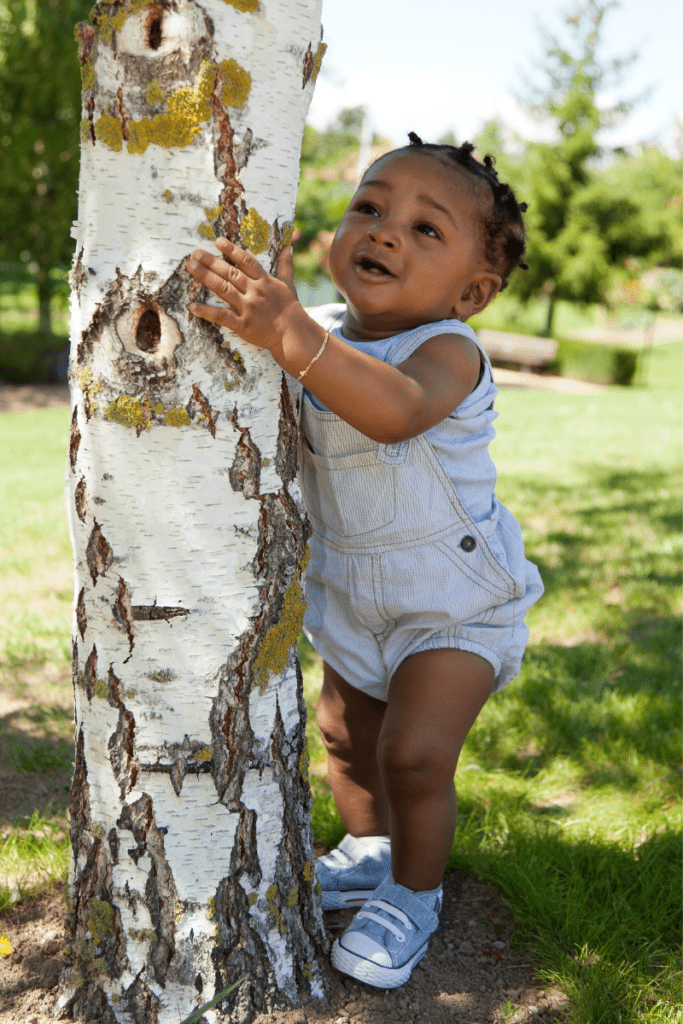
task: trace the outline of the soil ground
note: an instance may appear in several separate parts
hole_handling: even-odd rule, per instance
[[[445,880],[441,924],[427,954],[406,985],[396,990],[376,989],[341,975],[335,975],[335,987],[326,1000],[312,1002],[300,1009],[260,1014],[253,1024],[473,1024],[514,1024],[541,1020],[549,1024],[565,1020],[562,994],[543,985],[536,978],[532,967],[511,949],[515,930],[513,921],[494,890],[477,878],[454,873]],[[9,914],[0,918],[0,930],[9,938],[15,951],[0,963],[0,1020],[5,1024],[46,1024],[69,1019],[52,1010],[62,964],[64,900],[61,888],[39,898],[15,906]],[[326,912],[325,921],[330,939],[334,939],[349,923],[354,912]]]

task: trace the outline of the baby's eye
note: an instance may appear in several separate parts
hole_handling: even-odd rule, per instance
[[[421,233],[426,234],[432,237],[439,237],[438,231],[430,224],[426,222],[417,224],[415,229]]]
[[[365,213],[370,215],[377,216],[378,212],[374,205],[369,202],[365,201],[358,204],[355,208],[358,212]]]

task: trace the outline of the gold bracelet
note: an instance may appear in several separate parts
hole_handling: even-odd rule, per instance
[[[321,356],[326,346],[329,336],[329,331],[326,331],[322,345],[318,352],[312,359],[308,365],[299,375],[297,379],[300,382],[313,365]]]

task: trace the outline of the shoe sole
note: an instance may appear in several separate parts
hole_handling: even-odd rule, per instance
[[[372,895],[375,889],[371,890],[351,890],[347,891],[327,890],[322,890],[322,906],[324,910],[335,910],[358,907],[363,905]]]
[[[407,982],[415,966],[426,954],[429,943],[425,944],[407,963],[397,968],[386,968],[374,963],[343,948],[337,938],[334,943],[331,956],[332,963],[339,970],[365,983],[375,987],[388,989],[399,987]]]

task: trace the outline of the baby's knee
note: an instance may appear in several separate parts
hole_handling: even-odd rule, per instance
[[[378,747],[378,763],[386,785],[406,789],[414,785],[418,787],[452,781],[456,765],[452,751],[444,749],[438,744],[421,742],[410,736],[381,738]]]
[[[322,693],[316,707],[316,722],[324,745],[327,751],[337,757],[347,756],[351,753],[352,743],[351,737],[343,719],[325,699]]]

